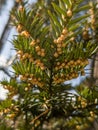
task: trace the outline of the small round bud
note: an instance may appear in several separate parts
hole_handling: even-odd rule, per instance
[[[40,47],[38,46],[36,46],[35,49],[36,51],[40,51]]]
[[[38,51],[37,54],[38,55],[40,56],[41,55],[41,51]]]
[[[36,43],[40,43],[40,40],[38,39],[37,38]]]
[[[60,37],[62,41],[66,38],[65,37],[62,33]]]
[[[28,87],[25,87],[25,91],[28,91]]]
[[[20,33],[22,30],[22,25],[20,23],[17,27],[17,31]]]
[[[41,56],[44,57],[45,55],[44,51],[43,53],[42,51]]]
[[[21,35],[26,37],[27,38],[31,37],[30,36],[30,35],[27,31],[23,31],[22,30]]]
[[[62,50],[59,46],[57,49],[58,52],[62,51]]]
[[[65,63],[62,63],[61,66],[64,67],[65,65]]]
[[[57,57],[59,56],[57,52],[55,52],[54,55],[54,57],[58,58]]]
[[[76,64],[81,64],[81,60],[79,58],[76,62]]]
[[[75,37],[73,37],[69,40],[72,41],[76,40],[75,39]]]
[[[62,40],[60,36],[57,40],[57,42],[58,44],[62,42]]]
[[[57,47],[60,48],[62,47],[62,44],[58,43],[60,44],[57,44]]]
[[[67,12],[67,16],[70,17],[72,16],[72,11],[69,9]]]
[[[12,119],[13,117],[14,119],[15,115],[14,113],[12,114],[7,115],[7,117]]]
[[[23,6],[19,6],[18,10],[21,12],[25,11],[24,10],[24,7]]]
[[[30,44],[30,46],[34,46],[36,43],[34,39]]]
[[[45,51],[45,49],[41,49],[41,52],[44,53]]]
[[[80,130],[81,127],[78,125],[76,127],[77,130]]]
[[[68,34],[68,29],[66,28],[64,28],[62,32],[63,36],[64,35]]]
[[[82,35],[83,35],[83,39],[86,40],[89,38],[89,35],[87,31],[85,30]]]
[[[57,39],[54,39],[53,43],[54,41],[55,45],[57,43]]]
[[[90,111],[90,116],[93,117],[95,116],[95,113],[92,111]]]
[[[20,49],[17,53],[17,54],[22,55],[23,55],[23,53]]]
[[[34,62],[34,59],[32,58],[29,59],[30,62]]]
[[[30,54],[26,53],[24,54],[27,59],[29,56],[29,55]]]
[[[60,62],[57,62],[57,65],[60,65]]]
[[[45,67],[43,66],[39,67],[42,69],[40,70],[45,70]]]

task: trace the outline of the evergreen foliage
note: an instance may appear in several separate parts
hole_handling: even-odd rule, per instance
[[[11,78],[10,81],[5,80],[0,82],[4,88],[9,90],[9,92],[6,100],[0,102],[0,111],[1,119],[4,119],[4,122],[8,123],[10,121],[14,122],[7,124],[12,128],[7,128],[5,129],[27,130],[47,130],[51,129],[56,130],[86,130],[93,124],[92,122],[97,119],[98,111],[98,96],[97,92],[98,90],[97,86],[82,86],[76,87],[77,94],[75,94],[70,91],[73,87],[70,85],[66,85],[64,82],[78,77],[80,75],[85,75],[85,67],[89,64],[89,60],[97,51],[98,47],[97,28],[98,28],[97,3],[91,3],[85,5],[83,0],[39,0],[35,5],[29,6],[27,1],[18,0],[18,11],[17,7],[11,11],[12,22],[15,27],[19,33],[17,36],[14,36],[14,40],[12,42],[17,53],[16,55],[16,59],[12,66],[14,73],[14,77]],[[47,126],[48,121],[51,124],[49,129]],[[0,121],[1,125],[3,124],[3,121]],[[17,99],[13,98],[17,95]],[[6,128],[0,128],[2,130]]]

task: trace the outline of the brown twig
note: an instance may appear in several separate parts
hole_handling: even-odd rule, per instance
[[[43,112],[32,120],[31,123],[33,123],[41,117],[49,112],[50,109],[47,109],[47,110]]]

